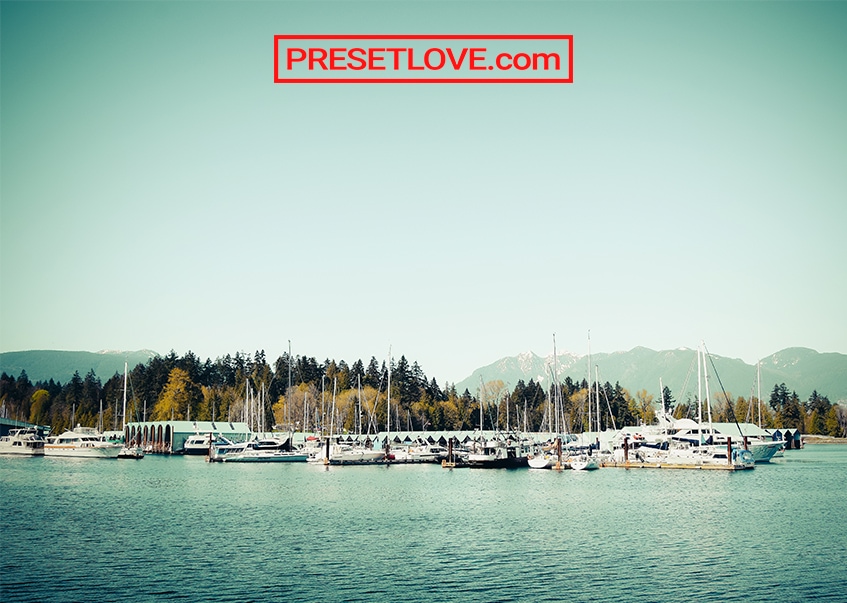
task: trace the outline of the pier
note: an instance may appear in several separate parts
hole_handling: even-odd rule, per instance
[[[657,463],[635,462],[620,462],[610,461],[601,464],[601,467],[606,467],[630,469],[668,469],[707,470],[733,471],[753,469],[753,466],[739,466],[719,463],[715,464],[701,464]]]

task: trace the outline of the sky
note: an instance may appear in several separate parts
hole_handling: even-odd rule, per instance
[[[711,352],[752,362],[790,346],[847,354],[847,110],[847,2],[353,2],[1,2],[0,16],[0,352],[34,349],[192,351],[203,359],[263,349],[271,361],[284,352],[347,361],[407,357],[440,383],[461,381],[477,368],[527,350],[549,355],[555,332],[558,350],[586,354],[589,330],[592,352],[708,346]],[[573,34],[573,84],[274,84],[274,34]]]

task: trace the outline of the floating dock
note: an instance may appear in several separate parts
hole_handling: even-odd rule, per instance
[[[647,469],[677,469],[700,470],[712,470],[735,471],[753,469],[753,466],[738,466],[730,464],[684,464],[662,463],[626,462],[619,463],[613,461],[603,463],[601,467],[612,467],[630,469],[640,468]]]
[[[437,464],[439,461],[416,459],[383,459],[359,460],[347,460],[331,459],[323,461],[325,465],[342,466],[366,466],[381,465],[430,464]]]

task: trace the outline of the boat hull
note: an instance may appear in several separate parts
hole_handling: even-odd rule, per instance
[[[496,469],[505,468],[507,469],[516,468],[528,467],[528,461],[527,457],[486,458],[474,457],[476,455],[469,455],[467,465],[472,468],[492,468]]]
[[[776,454],[782,450],[784,446],[784,442],[780,441],[774,442],[753,442],[748,445],[749,449],[752,453],[756,463],[768,463]]]
[[[569,462],[571,469],[579,471],[600,469],[600,461],[595,457],[585,457],[583,458],[571,458]]]
[[[559,461],[557,455],[537,455],[527,459],[527,463],[530,468],[539,469],[549,469],[554,468]]]
[[[66,445],[53,445],[47,444],[44,448],[45,456],[84,458],[117,458],[123,447],[117,446],[108,446],[82,447]]]
[[[4,446],[0,446],[0,455],[19,456],[44,456],[44,448],[36,448]]]
[[[249,451],[213,456],[209,459],[216,462],[306,462],[308,458],[308,454],[277,451]]]

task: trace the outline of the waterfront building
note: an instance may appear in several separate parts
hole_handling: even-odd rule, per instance
[[[125,441],[128,445],[141,446],[146,452],[170,454],[182,454],[186,440],[191,436],[211,433],[215,437],[222,436],[233,441],[244,441],[253,435],[245,422],[214,421],[155,421],[127,423],[124,432]]]

